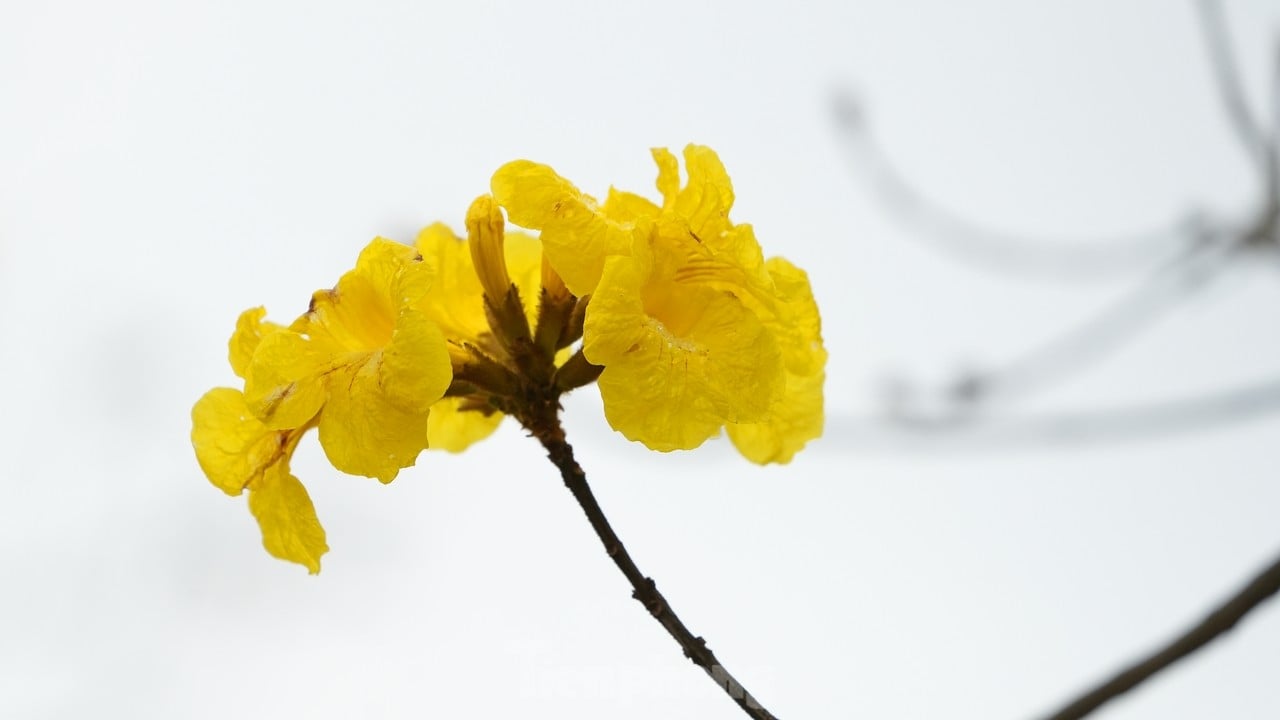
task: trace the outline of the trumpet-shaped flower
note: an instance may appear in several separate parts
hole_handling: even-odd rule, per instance
[[[557,447],[559,399],[567,392],[598,380],[608,423],[627,437],[660,451],[695,448],[724,429],[741,453],[756,463],[787,462],[822,431],[825,361],[818,311],[806,273],[779,257],[766,261],[751,225],[733,223],[734,188],[716,153],[692,144],[683,153],[686,178],[681,182],[679,160],[665,149],[654,149],[660,203],[612,187],[601,204],[547,166],[521,160],[503,166],[467,212],[465,240],[440,223],[423,229],[413,248],[376,237],[332,289],[313,293],[308,311],[287,327],[265,321],[261,307],[242,313],[229,344],[229,362],[245,386],[210,390],[194,406],[192,438],[198,461],[212,484],[233,496],[247,491],[268,552],[317,571],[327,543],[306,490],[289,469],[293,453],[304,434],[316,427],[326,456],[337,469],[390,482],[429,446],[455,453],[488,436],[509,412],[550,448]],[[513,222],[540,231],[539,239],[506,230],[503,207]]]
[[[599,382],[608,422],[627,437],[659,450],[692,449],[727,426],[736,447],[755,462],[787,462],[802,445],[821,434],[823,367],[825,362],[816,307],[804,273],[780,258],[766,262],[750,225],[733,223],[729,217],[735,198],[731,180],[715,152],[692,144],[683,150],[687,179],[682,185],[678,159],[666,149],[654,149],[661,205],[612,188],[603,206],[543,165],[521,160],[501,167],[492,180],[493,192],[517,223],[540,229],[547,258],[574,291],[592,293],[585,324],[583,350],[589,362],[605,366]]]
[[[330,462],[341,471],[392,481],[401,468],[411,466],[428,443],[429,408],[446,391],[453,376],[443,334],[425,313],[417,309],[431,285],[432,270],[412,248],[379,237],[369,244],[359,257],[355,269],[343,275],[334,289],[314,293],[309,311],[286,330],[265,336],[253,355],[247,371],[245,397],[253,414],[269,429],[300,427],[324,408],[318,423],[321,444]]]
[[[328,549],[324,533],[306,490],[289,469],[290,457],[311,422],[292,429],[270,429],[251,414],[241,390],[223,387],[210,390],[194,405],[192,440],[199,463],[212,484],[233,497],[249,490],[249,506],[261,529],[265,548],[274,556],[305,565],[312,573],[319,572],[320,558]],[[278,324],[261,322],[265,312],[261,307],[242,312],[230,342],[230,362],[237,375],[243,376],[252,357],[263,337],[284,330]]]
[[[694,241],[655,235],[633,246],[631,256],[610,256],[587,312],[583,351],[589,361],[605,368],[598,381],[607,419],[616,430],[657,450],[692,449],[717,433],[726,422],[755,422],[763,419],[783,385],[781,352],[766,326],[735,294],[704,282],[683,282],[680,277],[694,248],[680,246]]]

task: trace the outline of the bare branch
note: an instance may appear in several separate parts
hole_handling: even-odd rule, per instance
[[[1164,314],[1188,298],[1226,267],[1234,248],[1234,237],[1225,242],[1208,242],[1158,268],[1139,286],[1091,318],[993,370],[969,374],[948,393],[952,401],[977,405],[1024,396],[1088,369],[1090,365],[1131,341]]]
[[[1223,10],[1219,0],[1200,0],[1197,4],[1209,61],[1214,75],[1220,98],[1236,137],[1250,164],[1263,173],[1268,172],[1262,160],[1268,156],[1266,139],[1260,125],[1249,108],[1235,61],[1232,40],[1227,28]]]
[[[1253,578],[1239,591],[1213,610],[1207,617],[1171,642],[1125,668],[1101,684],[1080,696],[1052,715],[1046,716],[1046,720],[1077,720],[1088,715],[1109,701],[1123,694],[1232,629],[1244,617],[1280,590],[1280,557]]]
[[[990,419],[963,417],[904,415],[893,420],[833,415],[829,420],[826,435],[829,441],[817,443],[815,447],[827,452],[861,452],[871,449],[899,450],[906,448],[914,451],[924,444],[932,449],[977,450],[1006,448],[1014,446],[1063,446],[1147,439],[1180,433],[1201,431],[1249,421],[1280,413],[1280,376],[1220,391],[1174,400],[1079,412],[1027,415],[1005,415]]]
[[[641,603],[650,614],[680,646],[686,657],[699,667],[753,720],[777,720],[720,662],[703,637],[694,635],[677,615],[667,599],[658,589],[654,581],[640,570],[615,532],[596,499],[565,435],[558,416],[558,404],[551,402],[540,405],[534,413],[522,417],[522,423],[542,444],[552,462],[560,472],[562,479],[580,506],[607,554],[632,586],[632,597]]]
[[[1031,238],[994,229],[944,208],[916,187],[889,157],[869,129],[861,106],[850,93],[840,92],[833,99],[833,111],[848,160],[854,172],[866,179],[883,204],[917,234],[912,236],[928,242],[933,248],[965,261],[1024,276],[1028,272],[1055,279],[1096,280],[1150,266],[1179,253],[1194,243],[1203,224],[1198,212],[1190,212],[1185,217],[1148,232],[1111,237],[1091,238]]]

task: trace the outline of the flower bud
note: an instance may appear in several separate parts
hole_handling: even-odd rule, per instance
[[[503,302],[512,285],[506,266],[504,254],[504,222],[502,212],[489,195],[482,195],[473,202],[466,215],[468,243],[475,269],[487,298],[496,305]]]

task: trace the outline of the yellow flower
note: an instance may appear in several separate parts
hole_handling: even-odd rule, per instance
[[[313,573],[319,572],[321,556],[328,550],[324,533],[305,488],[289,471],[289,462],[299,440],[310,426],[309,422],[298,428],[278,430],[269,429],[250,413],[241,390],[223,387],[210,390],[193,407],[192,441],[199,463],[212,484],[235,497],[248,489],[250,510],[260,524],[265,548],[274,556],[304,565]],[[283,330],[278,324],[261,322],[265,312],[261,307],[242,312],[229,345],[230,362],[237,375],[243,376],[254,353],[263,337]]]
[[[500,343],[493,337],[484,308],[484,288],[476,268],[473,245],[479,238],[460,239],[445,224],[437,223],[425,228],[419,233],[415,245],[427,265],[434,269],[436,279],[418,307],[429,318],[436,323],[456,352],[466,355],[466,345],[477,348],[494,358],[502,358],[503,351]],[[489,436],[501,422],[503,415],[479,396],[444,397],[432,406],[428,427],[429,447],[456,453]],[[531,325],[536,323],[541,274],[541,253],[537,239],[523,233],[505,231],[505,239],[496,241],[504,260],[503,279],[489,283],[497,287],[512,282],[519,288],[526,316]],[[496,258],[488,258],[489,265],[498,265]]]
[[[751,225],[733,223],[729,217],[735,198],[731,181],[715,151],[691,144],[683,152],[688,179],[682,186],[678,159],[666,149],[653,149],[661,207],[639,196],[612,189],[602,206],[546,166],[520,160],[501,167],[491,182],[494,195],[519,225],[540,229],[547,259],[575,294],[591,293],[585,324],[583,352],[591,363],[604,366],[599,382],[609,424],[629,438],[661,451],[694,448],[726,426],[736,447],[753,462],[786,462],[808,441],[821,434],[823,369],[825,360],[816,305],[804,273],[778,257],[766,262]]]
[[[525,160],[517,160],[502,166],[492,177],[491,190],[495,199],[507,212],[512,222],[523,227],[539,230],[543,253],[571,292],[581,297],[592,293],[603,271],[606,258],[611,255],[628,254],[633,241],[648,234],[647,219],[658,214],[658,208],[642,197],[611,190],[603,206],[547,166]]]
[[[355,268],[342,276],[334,289],[314,293],[309,311],[286,330],[265,336],[248,365],[245,395],[250,410],[268,429],[298,428],[321,411],[318,424],[321,445],[331,463],[339,470],[391,482],[402,468],[412,466],[428,442],[429,407],[444,394],[453,376],[443,334],[425,313],[418,308],[432,284],[432,270],[412,248],[378,237],[361,252]]]
[[[244,390],[214,387],[193,406],[192,442],[200,465],[213,485],[234,496],[249,490],[249,504],[270,553],[318,572],[327,543],[306,490],[290,470],[291,458],[305,432],[317,427],[324,453],[337,469],[390,482],[429,446],[456,453],[494,432],[506,411],[547,444],[559,431],[559,399],[567,392],[598,380],[608,423],[627,437],[660,451],[695,448],[724,429],[741,453],[756,463],[785,463],[822,431],[825,362],[818,311],[806,273],[779,257],[766,261],[751,225],[732,223],[733,186],[716,153],[692,144],[683,153],[687,179],[681,184],[679,159],[663,148],[653,150],[661,203],[611,188],[601,204],[544,165],[521,160],[500,167],[491,180],[492,196],[480,195],[467,211],[465,241],[440,223],[423,229],[413,248],[376,237],[332,289],[314,292],[307,312],[287,327],[265,321],[262,307],[242,312],[228,346],[228,359]],[[541,231],[539,239],[506,230],[502,207],[516,223]]]
[[[764,418],[783,383],[781,354],[774,338],[757,316],[734,294],[701,282],[683,282],[679,276],[694,248],[678,247],[687,241],[655,235],[635,245],[631,256],[610,256],[587,311],[583,349],[588,361],[605,367],[598,381],[608,421],[617,431],[656,450],[692,449],[716,434],[726,422],[755,422]]]

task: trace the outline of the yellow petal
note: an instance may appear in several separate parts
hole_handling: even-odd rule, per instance
[[[407,411],[424,412],[445,393],[452,380],[452,368],[445,338],[437,326],[423,313],[412,310],[404,310],[398,319],[390,343],[382,353],[378,367],[380,387],[390,401]]]
[[[306,326],[292,329],[306,334],[315,345],[315,350],[333,356],[345,353],[367,353],[384,346],[390,340],[398,309],[385,288],[379,286],[369,277],[353,270],[344,274],[334,289],[318,291],[313,295],[310,308],[306,316]]]
[[[448,397],[440,400],[432,406],[428,423],[428,437],[431,449],[459,453],[471,445],[491,435],[501,422],[503,415],[496,411],[486,414],[478,410],[461,410],[463,404],[473,402],[470,398]]]
[[[690,144],[683,151],[688,182],[681,189],[678,162],[673,154],[663,147],[651,151],[659,170],[657,186],[664,199],[663,208],[681,219],[691,232],[702,242],[711,241],[732,227],[728,217],[734,201],[734,194],[731,181],[717,154],[709,148]]]
[[[517,160],[508,163],[499,168],[491,178],[491,191],[494,197],[507,212],[511,222],[526,228],[539,229],[562,218],[565,214],[582,211],[585,195],[578,188],[555,172],[550,166],[526,160]]]
[[[531,327],[536,326],[538,305],[542,286],[542,251],[540,242],[532,236],[522,232],[509,230],[506,235],[505,258],[512,281],[517,285]]]
[[[237,320],[236,328],[229,342],[229,360],[235,374],[243,379],[246,375],[252,356],[261,340],[266,335],[282,330],[283,326],[270,322],[262,322],[267,310],[261,306],[244,311]]]
[[[604,204],[601,209],[603,213],[613,220],[619,222],[636,222],[644,218],[654,218],[661,214],[661,209],[647,198],[633,193],[610,188]]]
[[[191,437],[199,464],[211,483],[230,495],[239,495],[244,487],[260,476],[267,467],[281,458],[283,451],[283,433],[268,429],[251,414],[240,391],[230,388],[213,388],[198,400],[192,411],[193,427]]]
[[[290,329],[307,335],[315,343],[317,351],[333,355],[376,351],[390,342],[397,316],[402,308],[420,302],[429,290],[434,272],[413,247],[376,237],[361,253],[354,269],[344,274],[332,290],[319,291],[314,294],[308,314]]]
[[[437,223],[423,229],[418,235],[416,246],[427,264],[433,268],[435,281],[423,300],[414,306],[423,312],[438,325],[446,337],[467,342],[477,343],[480,336],[489,330],[483,303],[483,290],[474,270],[470,253],[465,241],[458,237],[443,224]],[[517,233],[508,233],[507,253],[510,258],[512,241]]]
[[[381,294],[388,299],[397,307],[416,302],[429,290],[433,280],[432,268],[425,263],[415,248],[386,238],[376,237],[363,249],[358,258],[354,272],[364,278]]]
[[[652,156],[659,168],[659,172],[656,184],[664,202],[664,209],[673,207],[680,188],[679,164],[677,158],[666,148],[652,148],[651,152]]]
[[[775,288],[777,301],[774,305],[776,312],[765,321],[777,338],[788,371],[797,375],[805,376],[820,372],[825,365],[827,354],[822,343],[820,314],[806,273],[783,258],[773,257],[765,265]]]
[[[313,575],[320,571],[320,557],[328,551],[324,529],[319,522],[312,502],[303,484],[288,471],[287,464],[282,463],[271,468],[261,479],[250,488],[249,509],[260,525],[265,549],[274,557],[304,565]]]
[[[639,363],[606,368],[597,381],[603,401],[606,418],[610,426],[630,440],[642,443],[650,449],[664,452],[693,449],[717,434],[724,421],[701,393],[696,379],[682,373],[673,377],[644,372],[658,369],[655,363]]]
[[[810,441],[822,435],[824,418],[823,411],[823,385],[825,376],[822,370],[808,376],[799,376],[788,372],[786,388],[766,420],[762,423],[727,425],[726,431],[736,448],[748,459],[759,464],[773,463],[786,464]]]
[[[379,385],[377,363],[372,359],[365,363],[344,367],[332,373],[329,379],[329,397],[319,421],[320,441],[326,455],[335,468],[347,473],[375,477],[385,483],[393,480],[401,468],[413,466],[418,455],[428,444],[427,428],[428,412],[414,412],[403,409],[386,396]]]
[[[704,146],[690,145],[685,148],[684,153],[688,182],[685,188],[681,190],[674,204],[674,211],[686,220],[697,237],[704,240],[715,238],[730,227],[728,216],[734,201],[734,194],[729,176],[715,152]]]
[[[607,420],[626,436],[656,450],[690,449],[713,436],[725,422],[755,422],[763,419],[785,383],[780,354],[773,337],[754,314],[732,294],[703,285],[681,285],[663,277],[641,251],[637,257],[610,257],[596,293],[587,309],[583,351],[590,362],[606,367],[599,380]]]
[[[254,355],[246,375],[245,400],[251,412],[269,428],[290,429],[305,426],[319,411],[325,400],[324,376],[338,360],[320,351],[304,337],[292,331],[281,331],[263,338]]]
[[[580,297],[591,293],[599,279],[605,258],[611,255],[628,253],[634,236],[648,234],[643,222],[619,221],[608,216],[591,197],[583,193],[548,166],[520,159],[504,165],[492,177],[491,188],[493,195],[507,211],[512,222],[523,227],[540,230],[544,254],[571,292]]]

